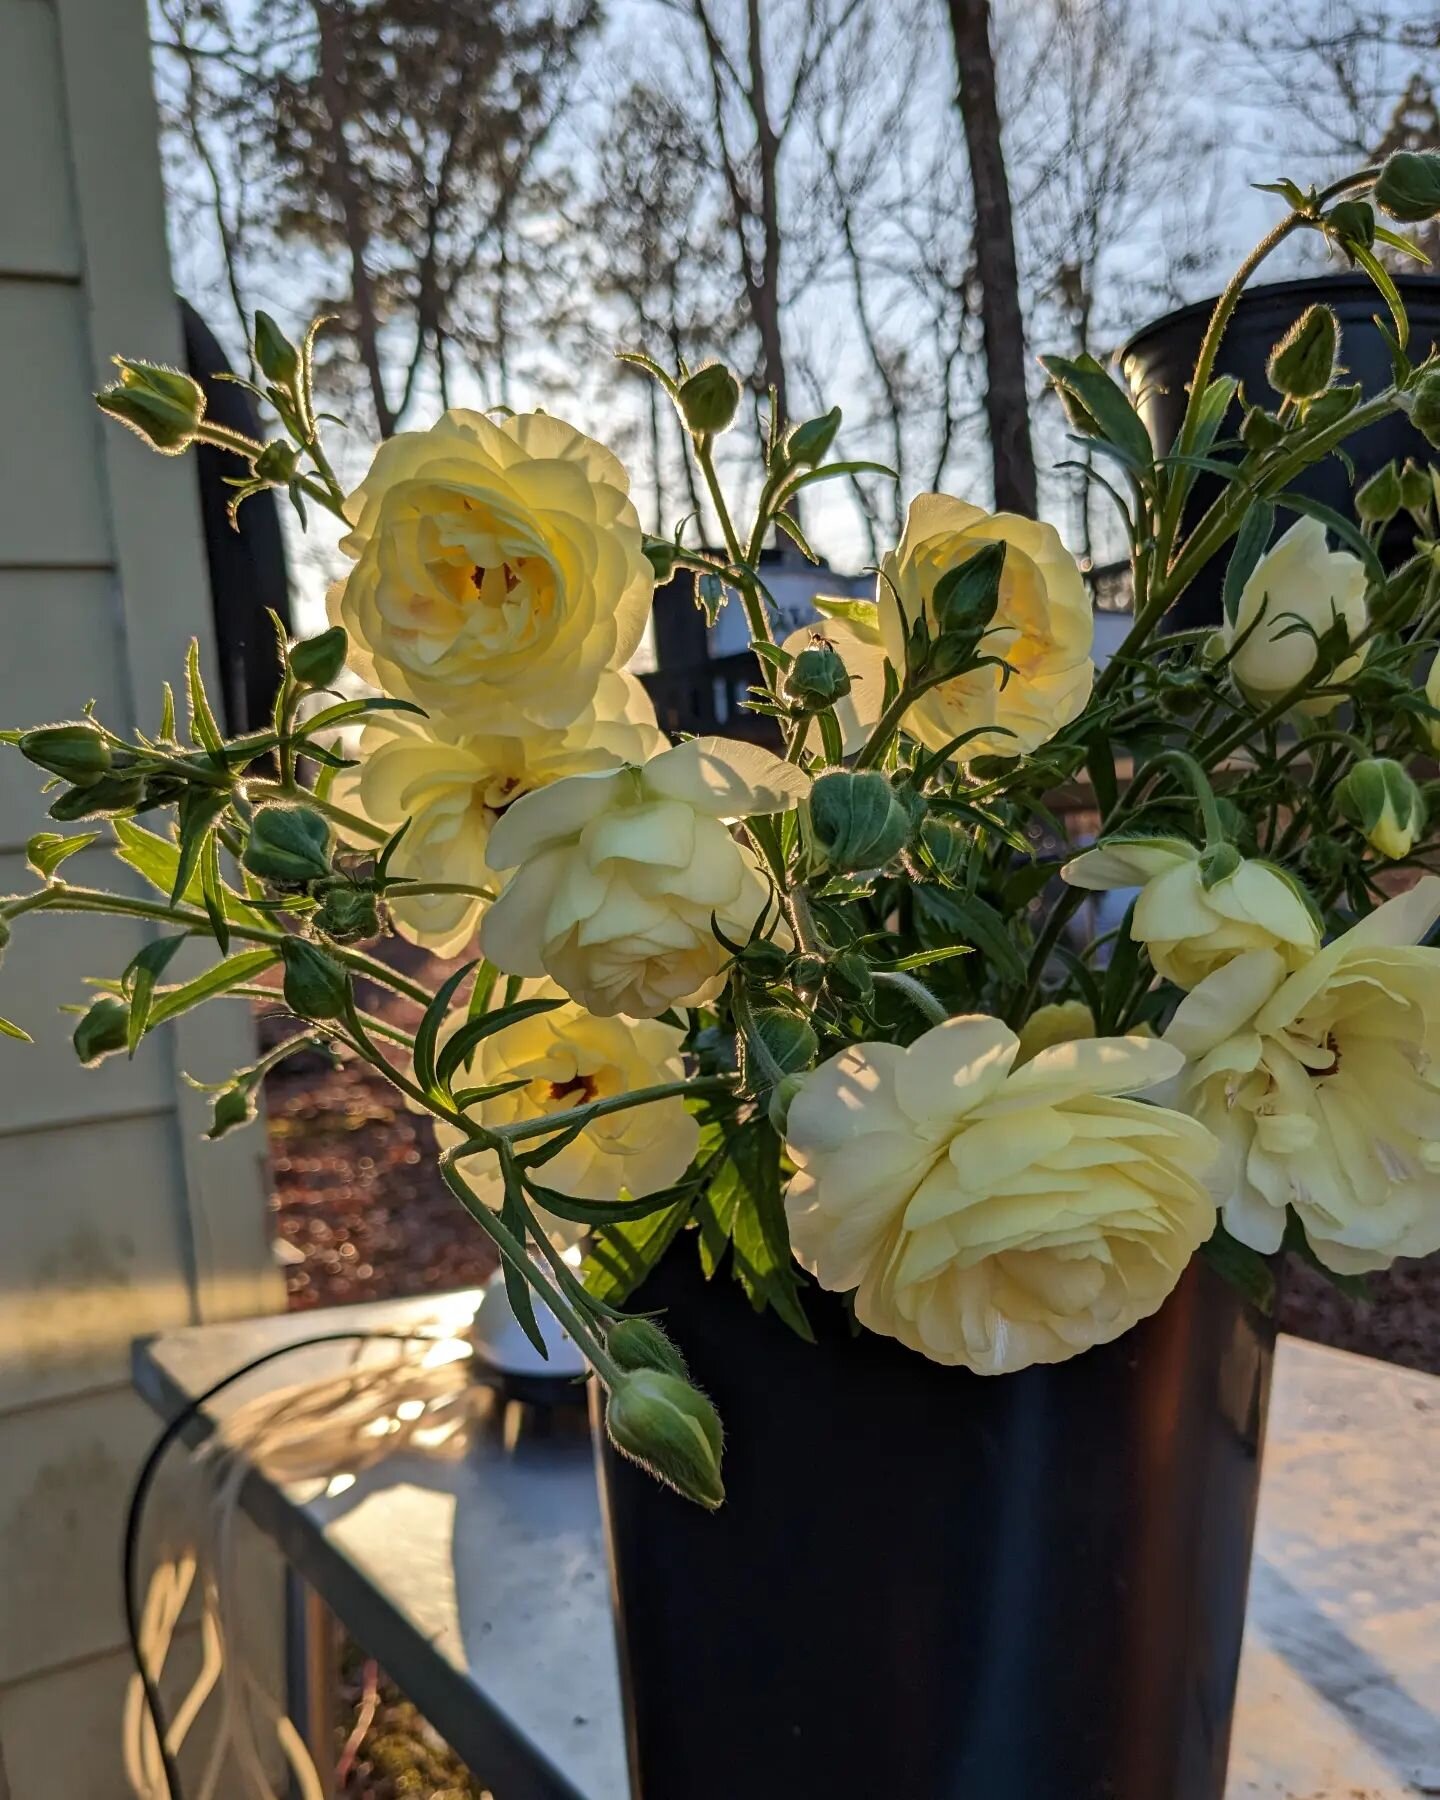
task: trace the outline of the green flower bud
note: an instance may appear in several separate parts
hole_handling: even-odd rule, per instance
[[[796,988],[806,990],[817,988],[825,979],[826,963],[822,956],[812,953],[805,953],[796,957],[790,967],[790,978]]]
[[[95,1066],[106,1056],[125,1050],[128,1044],[130,1008],[123,1000],[109,996],[103,996],[95,1001],[76,1026],[71,1040],[83,1066]]]
[[[942,635],[954,634],[977,640],[993,618],[998,605],[1001,579],[1007,547],[1002,541],[989,543],[941,576],[933,591],[931,606],[936,623]]]
[[[788,955],[782,948],[769,939],[757,938],[743,947],[738,959],[748,974],[760,981],[781,980],[788,966]]]
[[[165,454],[180,454],[195,438],[205,414],[204,390],[189,376],[173,369],[115,357],[120,373],[119,381],[101,390],[95,397],[99,407],[141,435],[153,448]]]
[[[1268,378],[1274,390],[1292,399],[1309,399],[1323,392],[1333,380],[1339,344],[1339,325],[1335,314],[1327,307],[1313,304],[1301,316],[1272,352],[1267,369]]]
[[[767,1103],[767,1116],[774,1131],[783,1139],[787,1131],[790,1106],[805,1084],[805,1076],[799,1072],[784,1077],[772,1090]]]
[[[349,648],[348,634],[344,626],[334,626],[315,637],[295,644],[288,653],[288,665],[292,677],[304,687],[325,688],[332,684],[344,668]]]
[[[839,430],[842,418],[841,409],[835,406],[827,414],[798,425],[789,434],[785,442],[785,450],[789,462],[795,466],[810,467],[818,465],[829,451]]]
[[[1412,459],[1407,460],[1399,475],[1399,496],[1402,507],[1416,517],[1425,517],[1435,496],[1430,474]]]
[[[851,678],[841,657],[827,641],[818,638],[812,645],[798,653],[785,677],[785,688],[789,697],[809,712],[820,712],[851,692]]]
[[[1363,392],[1357,383],[1341,386],[1332,386],[1311,400],[1306,406],[1304,422],[1308,431],[1327,429],[1347,416],[1358,404]]]
[[[863,771],[831,771],[820,776],[814,783],[808,803],[815,844],[827,863],[839,872],[849,872],[882,867],[899,853],[911,836],[911,821],[887,777],[877,770]]]
[[[357,943],[379,935],[381,928],[379,905],[373,890],[356,886],[347,881],[336,881],[317,894],[320,904],[313,918],[314,925],[324,935],[341,944]]]
[[[1376,222],[1373,208],[1365,200],[1351,199],[1338,202],[1324,214],[1322,223],[1327,231],[1341,243],[1342,247],[1356,246],[1369,250],[1375,242]]]
[[[1440,370],[1431,369],[1410,392],[1408,408],[1412,424],[1421,432],[1432,446],[1440,447]]]
[[[1374,202],[1393,218],[1403,223],[1422,223],[1440,214],[1440,152],[1399,150],[1393,153],[1384,164],[1372,190]]]
[[[265,444],[254,460],[254,470],[258,477],[274,485],[285,486],[295,478],[298,465],[298,453],[294,445],[285,440],[277,439]]]
[[[254,347],[256,363],[267,378],[283,388],[293,384],[300,370],[300,353],[267,312],[256,310],[254,326]]]
[[[679,404],[687,426],[693,434],[708,435],[723,432],[731,425],[738,409],[741,388],[734,375],[723,364],[716,362],[701,368],[683,382],[679,390]]]
[[[972,839],[957,822],[939,816],[929,816],[924,819],[920,829],[920,842],[928,857],[938,872],[947,877],[955,877],[965,868],[971,849]]]
[[[86,722],[45,727],[27,732],[17,742],[21,754],[41,768],[74,784],[87,785],[111,770],[113,759],[110,745],[98,728]]]
[[[606,1348],[612,1360],[627,1372],[649,1369],[664,1372],[688,1382],[688,1370],[680,1352],[662,1329],[651,1320],[637,1317],[619,1319],[610,1329],[606,1339]]]
[[[1340,815],[1358,828],[1376,853],[1392,861],[1406,856],[1426,825],[1426,806],[1420,790],[1402,765],[1390,758],[1372,758],[1356,764],[1336,789],[1336,802]]]
[[[650,561],[656,582],[662,584],[668,581],[673,575],[678,558],[677,546],[670,541],[645,535],[642,548],[646,558]]]
[[[753,1020],[756,1034],[783,1076],[809,1068],[818,1056],[818,1037],[807,1021],[781,1008],[756,1009]]]
[[[344,968],[305,938],[285,937],[281,947],[284,968],[283,991],[287,1006],[300,1017],[317,1021],[344,1016],[348,999],[348,983]]]
[[[330,874],[331,828],[323,816],[309,807],[272,804],[260,807],[252,818],[249,836],[241,860],[244,867],[259,878],[282,885],[296,885],[326,877]]]
[[[1364,522],[1384,525],[1399,511],[1402,501],[1400,479],[1393,459],[1383,466],[1358,489],[1355,496],[1355,506],[1358,517]]]
[[[212,1123],[205,1135],[209,1140],[217,1140],[231,1131],[251,1123],[257,1116],[257,1103],[254,1085],[239,1083],[225,1089],[216,1096],[213,1107]]]
[[[719,1418],[708,1399],[686,1381],[667,1371],[644,1368],[624,1374],[611,1391],[606,1412],[606,1428],[612,1444],[681,1494],[713,1511],[725,1499],[721,1470],[723,1436]]]
[[[138,773],[112,773],[89,782],[83,786],[69,788],[52,803],[48,810],[49,816],[56,821],[66,823],[101,817],[107,817],[135,810],[144,802],[146,782]]]
[[[1240,429],[1241,439],[1247,449],[1253,452],[1262,452],[1277,445],[1285,436],[1285,428],[1273,414],[1258,405],[1247,408]]]
[[[862,1004],[868,1003],[874,992],[873,973],[863,953],[856,950],[841,950],[831,958],[827,974],[827,988],[837,998]]]

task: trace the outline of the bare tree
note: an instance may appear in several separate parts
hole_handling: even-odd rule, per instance
[[[975,217],[974,245],[985,358],[985,407],[989,433],[996,507],[1034,516],[1038,500],[1036,465],[1031,441],[1024,327],[1010,186],[1004,153],[989,0],[948,0],[958,82],[957,95],[969,158]]]

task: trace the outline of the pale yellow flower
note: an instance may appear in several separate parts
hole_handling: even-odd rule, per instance
[[[518,800],[492,830],[487,853],[492,866],[516,871],[481,923],[481,942],[487,956],[505,972],[527,976],[549,975],[572,997],[596,1014],[653,1017],[672,1005],[702,1001],[720,991],[729,954],[713,933],[713,922],[734,942],[745,941],[771,893],[750,855],[727,829],[726,821],[791,809],[807,795],[811,781],[794,766],[749,743],[712,738],[692,740],[643,764],[611,774],[571,777]]]
[[[1242,590],[1234,621],[1224,625],[1221,638],[1227,649],[1243,638],[1229,666],[1234,680],[1251,703],[1262,708],[1280,699],[1306,677],[1317,661],[1317,640],[1339,620],[1352,641],[1366,628],[1365,567],[1352,553],[1329,550],[1324,523],[1304,516],[1263,555]],[[1340,703],[1340,694],[1302,699],[1295,710],[1321,717]],[[1326,685],[1342,684],[1364,662],[1363,652],[1344,660],[1327,678]]]
[[[352,529],[340,544],[356,566],[330,593],[330,617],[351,633],[351,667],[388,694],[409,699],[461,729],[509,732],[517,720],[554,727],[570,725],[591,704],[602,670],[626,663],[641,639],[654,584],[625,471],[609,451],[564,422],[537,412],[496,422],[479,413],[452,408],[429,431],[400,433],[379,447],[367,477],[345,503]]]
[[[1243,951],[1275,948],[1289,968],[1296,968],[1316,952],[1320,942],[1320,921],[1297,884],[1282,870],[1259,859],[1242,859],[1233,873],[1207,887],[1202,876],[1200,850],[1180,838],[1113,838],[1071,860],[1061,870],[1061,877],[1072,886],[1099,891],[1136,887],[1140,889],[1131,920],[1130,937],[1146,946],[1153,966],[1161,976],[1187,989]]]
[[[472,1115],[487,1129],[538,1118],[643,1088],[684,1079],[681,1031],[657,1020],[598,1018],[569,1001],[554,1010],[518,1021],[483,1040],[456,1085],[482,1086],[524,1079],[524,1085],[471,1107]],[[550,1190],[579,1199],[607,1203],[657,1192],[679,1181],[695,1156],[700,1130],[681,1095],[599,1117],[536,1172],[535,1179]],[[483,1151],[461,1159],[460,1168],[483,1203],[499,1209],[505,1190],[495,1153]],[[551,1237],[562,1245],[580,1241],[588,1227],[536,1208]],[[443,1150],[463,1141],[459,1128],[440,1121],[434,1126],[437,1142]],[[521,998],[563,997],[552,982],[525,983]],[[443,1035],[447,1039],[463,1020],[458,1013]],[[545,1139],[525,1139],[526,1149],[545,1143]]]
[[[844,755],[853,755],[863,746],[881,715],[885,686],[885,653],[881,643],[877,602],[856,600],[831,600],[820,596],[815,603],[823,615],[817,623],[800,628],[786,638],[781,647],[795,657],[819,638],[829,643],[844,663],[852,684],[851,690],[833,709],[840,727]],[[843,609],[831,615],[827,609],[832,606]]]
[[[1062,1044],[1096,1037],[1096,1021],[1089,1005],[1079,999],[1046,1004],[1036,1009],[1024,1023],[1020,1029],[1016,1061],[1017,1067],[1031,1060],[1042,1051]]]
[[[1432,662],[1425,685],[1425,697],[1430,706],[1440,712],[1440,654]],[[1440,718],[1426,719],[1425,728],[1432,748],[1440,752]],[[1439,499],[1436,506],[1440,506]]]
[[[367,726],[358,743],[358,766],[338,776],[331,798],[390,831],[411,821],[389,864],[392,876],[429,884],[457,885],[482,892],[389,897],[391,911],[402,935],[444,957],[461,954],[472,941],[487,893],[496,894],[504,881],[486,860],[490,833],[504,810],[520,796],[568,775],[611,769],[655,755],[666,746],[643,687],[630,675],[609,670],[602,675],[594,706],[567,729],[527,726],[511,732],[450,733],[414,716],[386,713]]]
[[[1052,526],[1007,513],[990,514],[957,498],[923,493],[912,501],[899,547],[882,558],[877,588],[878,618],[884,655],[898,671],[904,671],[906,628],[924,615],[934,627],[933,592],[941,577],[994,540],[1006,544],[998,607],[980,650],[1008,662],[1010,674],[994,666],[959,675],[929,691],[906,715],[905,728],[929,748],[938,750],[965,732],[982,732],[955,753],[963,760],[982,754],[1013,755],[1034,750],[1082,712],[1092,687],[1093,608],[1079,568]]]
[[[1175,1076],[1182,1058],[1157,1040],[1112,1038],[1060,1043],[1016,1068],[1018,1038],[997,1019],[974,1016],[952,1019],[903,1048],[881,1042],[851,1046],[808,1075],[789,1109],[786,1144],[798,1168],[785,1201],[794,1253],[826,1289],[853,1293],[857,1320],[935,1360],[991,1375],[1063,1359],[1116,1337],[1159,1308],[1215,1225],[1216,1208],[1200,1177],[1215,1148],[1209,1133],[1181,1114],[1123,1096]]]
[[[1440,878],[1427,877],[1408,893],[1389,901],[1290,974],[1273,949],[1240,956],[1196,987],[1181,1004],[1165,1037],[1189,1059],[1176,1089],[1180,1102],[1215,1133],[1222,1150],[1211,1179],[1231,1235],[1265,1254],[1279,1249],[1288,1206],[1293,1207],[1318,1258],[1337,1272],[1357,1273],[1386,1266],[1396,1256],[1422,1256],[1440,1248],[1440,950],[1418,945],[1440,915]]]

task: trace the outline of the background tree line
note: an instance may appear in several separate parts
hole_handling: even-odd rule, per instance
[[[288,321],[334,312],[324,379],[368,429],[385,436],[444,404],[550,404],[598,431],[630,460],[647,526],[661,530],[703,507],[656,389],[610,358],[622,343],[673,361],[719,355],[796,419],[840,400],[848,453],[889,462],[901,483],[856,480],[842,511],[805,521],[818,546],[860,562],[897,529],[903,496],[932,485],[1055,517],[1077,548],[1092,548],[1096,526],[1083,473],[1049,471],[1065,455],[1063,422],[1039,389],[1037,349],[1107,353],[1140,321],[1208,290],[1233,247],[1234,184],[1286,172],[1308,178],[1382,148],[1440,142],[1440,18],[1430,5],[1370,6],[1359,0],[1236,0],[1202,23],[1178,0],[154,0],[156,50],[181,280],[226,342],[241,344],[240,315],[262,305]]]

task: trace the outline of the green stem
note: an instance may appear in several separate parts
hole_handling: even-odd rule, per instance
[[[634,1090],[542,1117],[493,1128],[495,1136],[514,1144],[536,1136],[545,1136],[638,1106],[678,1096],[695,1097],[733,1093],[734,1085],[730,1078],[717,1076],[677,1081]]]
[[[945,1024],[950,1016],[939,1000],[919,981],[904,972],[878,970],[873,972],[873,978],[877,985],[886,985],[903,994],[906,999],[934,1025]]]

